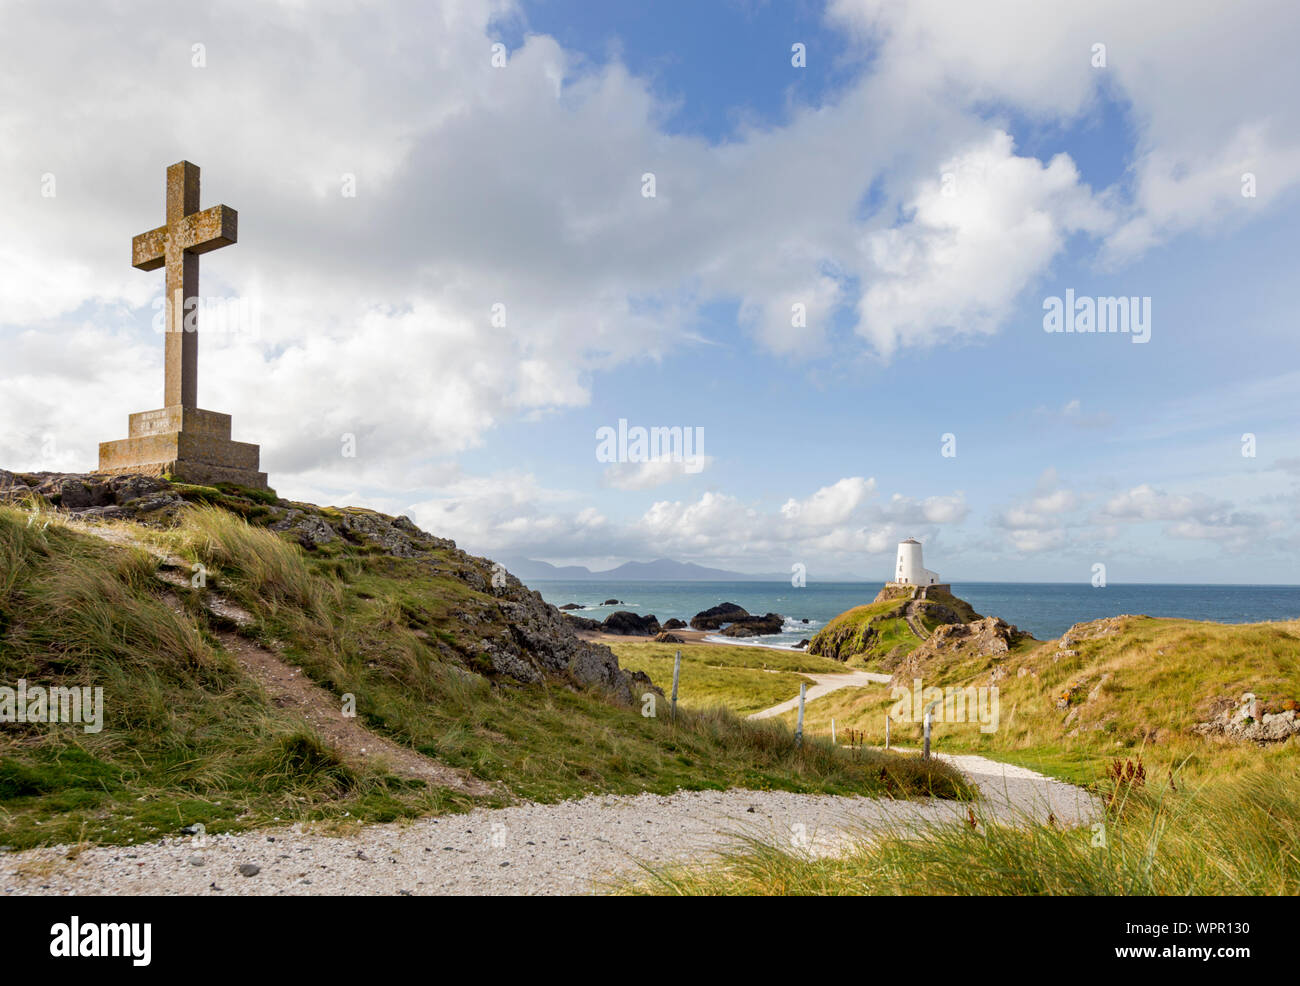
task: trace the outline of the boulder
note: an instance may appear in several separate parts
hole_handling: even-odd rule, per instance
[[[662,624],[662,629],[666,631],[670,630],[683,629],[687,628],[687,623],[680,619],[672,618]]]
[[[21,477],[6,470],[0,469],[0,494],[8,498],[17,498],[30,492],[30,485]]]
[[[795,649],[805,649],[810,643],[809,639],[805,638],[797,642],[794,646]]]
[[[933,649],[960,648],[963,653],[979,656],[993,656],[1007,653],[1010,647],[1028,635],[997,617],[988,617],[969,623],[951,623],[938,626],[926,643],[932,645]]]
[[[1289,707],[1280,712],[1269,713],[1253,692],[1244,693],[1240,700],[1208,721],[1192,726],[1192,732],[1203,736],[1218,735],[1259,744],[1282,742],[1300,734],[1300,719],[1297,714],[1294,701],[1285,703]]]
[[[627,611],[617,611],[607,616],[601,627],[606,632],[623,635],[644,636],[656,636],[661,629],[656,617],[652,615],[643,616]]]
[[[719,605],[698,613],[690,620],[689,627],[700,630],[719,630],[724,623],[733,623],[739,618],[744,618],[750,615],[746,610],[734,603],[725,602]]]
[[[564,618],[574,629],[591,632],[601,631],[603,625],[598,621],[593,619],[575,616],[570,613],[565,613]]]
[[[997,659],[1006,655],[1011,647],[1030,635],[996,617],[985,617],[970,623],[941,624],[923,643],[906,654],[897,654],[897,664],[888,654],[880,663],[882,668],[893,672],[890,684],[907,686],[916,677],[927,677],[933,662],[941,662],[941,666],[947,667],[958,661],[975,657]]]
[[[620,605],[622,604],[622,600],[612,599],[606,599],[602,604],[603,606]]]
[[[284,517],[270,526],[272,530],[288,532],[296,538],[302,547],[312,550],[337,539],[333,528],[320,517],[297,509],[290,509]]]
[[[661,632],[653,639],[659,643],[675,643],[679,644],[684,642],[682,638],[670,632]]]
[[[784,619],[780,614],[769,613],[763,616],[747,616],[738,618],[721,630],[721,635],[729,637],[749,637],[763,635],[772,635],[781,633],[784,623]]]
[[[580,604],[574,603],[569,603],[558,607],[560,610],[565,611],[579,610],[583,608]]]

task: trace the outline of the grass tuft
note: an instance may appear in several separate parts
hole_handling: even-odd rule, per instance
[[[648,867],[642,876],[617,888],[625,894],[722,895],[1006,895],[1010,896],[1293,895],[1300,893],[1300,787],[1290,778],[1259,772],[1188,792],[1130,789],[1104,821],[1091,828],[1065,829],[1021,819],[1013,823],[948,824],[919,831],[893,830],[864,834],[846,854],[824,859],[759,840],[747,839],[711,866]]]

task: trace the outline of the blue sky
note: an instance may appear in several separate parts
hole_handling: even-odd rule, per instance
[[[1115,271],[1096,270],[1094,244],[1080,237],[1014,306],[1001,333],[985,341],[909,354],[886,365],[859,354],[849,365],[756,355],[737,324],[735,305],[720,304],[703,316],[698,330],[711,344],[677,350],[652,366],[625,366],[599,378],[589,407],[502,429],[502,440],[466,458],[484,471],[520,465],[556,488],[590,484],[593,462],[546,453],[623,416],[634,423],[699,424],[725,453],[707,475],[682,479],[684,489],[741,488],[776,508],[790,496],[792,473],[819,487],[856,470],[896,490],[965,489],[975,510],[992,511],[1023,496],[1035,470],[1055,470],[1066,484],[1118,492],[1151,479],[1151,464],[1181,488],[1222,483],[1244,490],[1276,459],[1296,455],[1296,402],[1263,414],[1231,393],[1299,362],[1286,280],[1294,259],[1294,198],[1286,211],[1264,216],[1222,238],[1185,237]],[[541,2],[525,5],[529,29],[546,32],[595,61],[617,56],[673,108],[664,129],[691,132],[718,144],[733,138],[738,120],[774,127],[786,120],[791,102],[822,106],[869,66],[869,59],[824,26],[820,4],[795,4],[796,15],[776,5],[717,4],[696,18],[684,12],[701,5],[678,5],[673,17],[636,6]],[[1102,86],[1088,111],[1068,121],[1034,119],[1005,104],[981,107],[987,120],[1007,127],[1019,152],[1044,160],[1066,153],[1089,186],[1130,196],[1137,135],[1128,100]],[[1120,581],[1246,578],[1241,562],[1195,545],[1169,545],[1157,522],[1138,534],[1137,560],[1102,536],[1063,557],[973,560],[963,577],[1075,579],[1103,558]],[[1126,339],[1083,337],[1061,340],[1041,332],[1042,298],[1060,284],[1094,296],[1132,294],[1158,297],[1160,332],[1153,345],[1131,346]],[[771,61],[787,51],[792,37],[810,48],[809,69],[773,74]],[[1213,422],[1208,426],[1177,421],[1177,406],[1200,394]],[[1264,462],[1240,455],[1243,432],[1259,434]],[[624,491],[607,490],[592,499],[604,510],[618,512]],[[919,388],[925,407],[901,416],[893,410]],[[1296,582],[1297,570],[1281,558],[1267,577]],[[945,432],[959,436],[956,458],[936,455]]]
[[[263,467],[284,496],[397,511],[481,554],[603,566],[664,556],[738,570],[885,577],[899,537],[922,538],[928,565],[950,579],[1087,581],[1100,562],[1112,581],[1297,582],[1300,357],[1290,293],[1300,207],[1300,112],[1293,104],[1300,17],[1284,3],[1256,3],[1247,14],[1171,5],[993,3],[981,11],[940,0],[614,4],[464,2],[371,10],[330,4],[309,18],[289,5],[240,7],[235,18],[142,5],[117,44],[96,41],[97,10],[42,15],[22,37],[63,37],[79,58],[59,76],[44,45],[2,42],[12,136],[0,154],[0,200],[32,242],[0,250],[4,468],[92,469],[95,442],[123,436],[126,413],[156,406],[162,344],[148,326],[160,283],[123,263],[125,241],[160,221],[162,168],[183,156],[204,167],[204,205],[225,201],[241,210],[241,243],[203,259],[203,292],[257,300],[258,332],[202,336],[201,403],[235,414],[236,437],[263,444]],[[1075,295],[1151,297],[1151,340],[1043,332],[1044,298]],[[597,461],[595,431],[618,423],[703,429],[705,468]],[[59,177],[58,197],[33,194],[47,173]],[[790,65],[792,43],[806,45],[807,67]],[[807,326],[790,325],[794,302],[807,305]],[[347,434],[359,437],[355,459],[338,452]],[[68,415],[69,393],[97,414]],[[338,192],[344,174],[356,177],[356,197]],[[509,64],[489,63],[498,42]]]

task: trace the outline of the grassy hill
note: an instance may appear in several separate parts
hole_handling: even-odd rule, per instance
[[[104,729],[88,733],[78,724],[0,722],[0,843],[18,848],[53,842],[132,842],[200,823],[213,832],[295,820],[378,821],[524,799],[552,800],[593,792],[627,793],[736,786],[841,793],[961,793],[965,787],[953,771],[900,756],[853,756],[814,739],[797,749],[781,723],[749,723],[722,709],[686,709],[671,723],[661,698],[654,716],[643,715],[652,683],[623,669],[608,648],[579,641],[555,610],[499,568],[399,519],[360,509],[319,508],[237,488],[198,487],[139,477],[118,480],[0,473],[0,488],[13,505],[0,507],[0,685],[96,686],[104,689]],[[477,782],[463,787],[431,785],[329,744],[312,722],[277,700],[238,658],[246,650],[301,674],[341,704],[354,700],[358,727]]]
[[[1255,694],[1260,721],[1286,725],[1300,707],[1300,621],[1237,625],[1123,615],[1076,626],[1056,641],[1017,640],[994,621],[933,629],[928,639],[900,643],[898,599],[884,599],[845,613],[822,632],[849,663],[893,670],[892,686],[841,689],[806,706],[806,731],[827,735],[833,718],[840,736],[875,747],[885,743],[885,715],[892,712],[894,745],[919,746],[922,725],[911,713],[910,693],[917,680],[945,697],[959,689],[997,689],[996,729],[984,733],[976,717],[933,724],[933,745],[938,752],[972,752],[1034,768],[1086,786],[1098,794],[1106,808],[1102,822],[1088,828],[998,823],[974,813],[970,824],[937,828],[922,840],[905,831],[872,832],[842,857],[813,858],[778,844],[751,841],[713,863],[655,868],[622,889],[637,894],[830,894],[1295,895],[1300,888],[1300,738],[1260,743],[1196,728],[1242,706],[1242,694]]]
[[[1140,755],[1164,776],[1177,770],[1190,779],[1234,775],[1259,765],[1288,771],[1300,781],[1297,740],[1261,745],[1194,733],[1195,726],[1238,704],[1243,693],[1257,693],[1268,712],[1279,712],[1300,698],[1300,621],[1238,625],[1126,615],[1076,626],[1061,641],[1028,641],[1004,654],[966,654],[926,649],[924,660],[899,668],[894,683],[908,689],[918,677],[925,687],[998,687],[999,720],[996,732],[982,733],[976,723],[938,722],[933,730],[936,749],[979,752],[1038,766],[1074,781],[1095,782],[1112,760]],[[883,742],[885,715],[895,703],[888,691],[835,694],[809,708],[808,728],[828,728],[832,716],[845,727],[863,730],[868,742]],[[919,734],[919,723],[894,721],[894,737],[913,743]]]
[[[931,589],[925,598],[914,598],[912,590],[901,587],[885,586],[872,603],[853,608],[834,618],[813,637],[807,650],[809,654],[824,656],[851,666],[877,671],[890,671],[923,640],[908,624],[907,613],[910,608],[921,629],[928,634],[941,625],[959,622],[972,622],[981,618],[968,603],[944,591]]]

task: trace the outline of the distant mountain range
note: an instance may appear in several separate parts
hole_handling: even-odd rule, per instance
[[[527,559],[502,560],[508,571],[525,582],[536,581],[670,581],[781,582],[790,580],[790,572],[758,574],[743,573],[707,567],[688,562],[684,563],[669,559],[660,559],[650,562],[627,562],[612,569],[595,571],[583,566],[556,566],[546,562]]]

